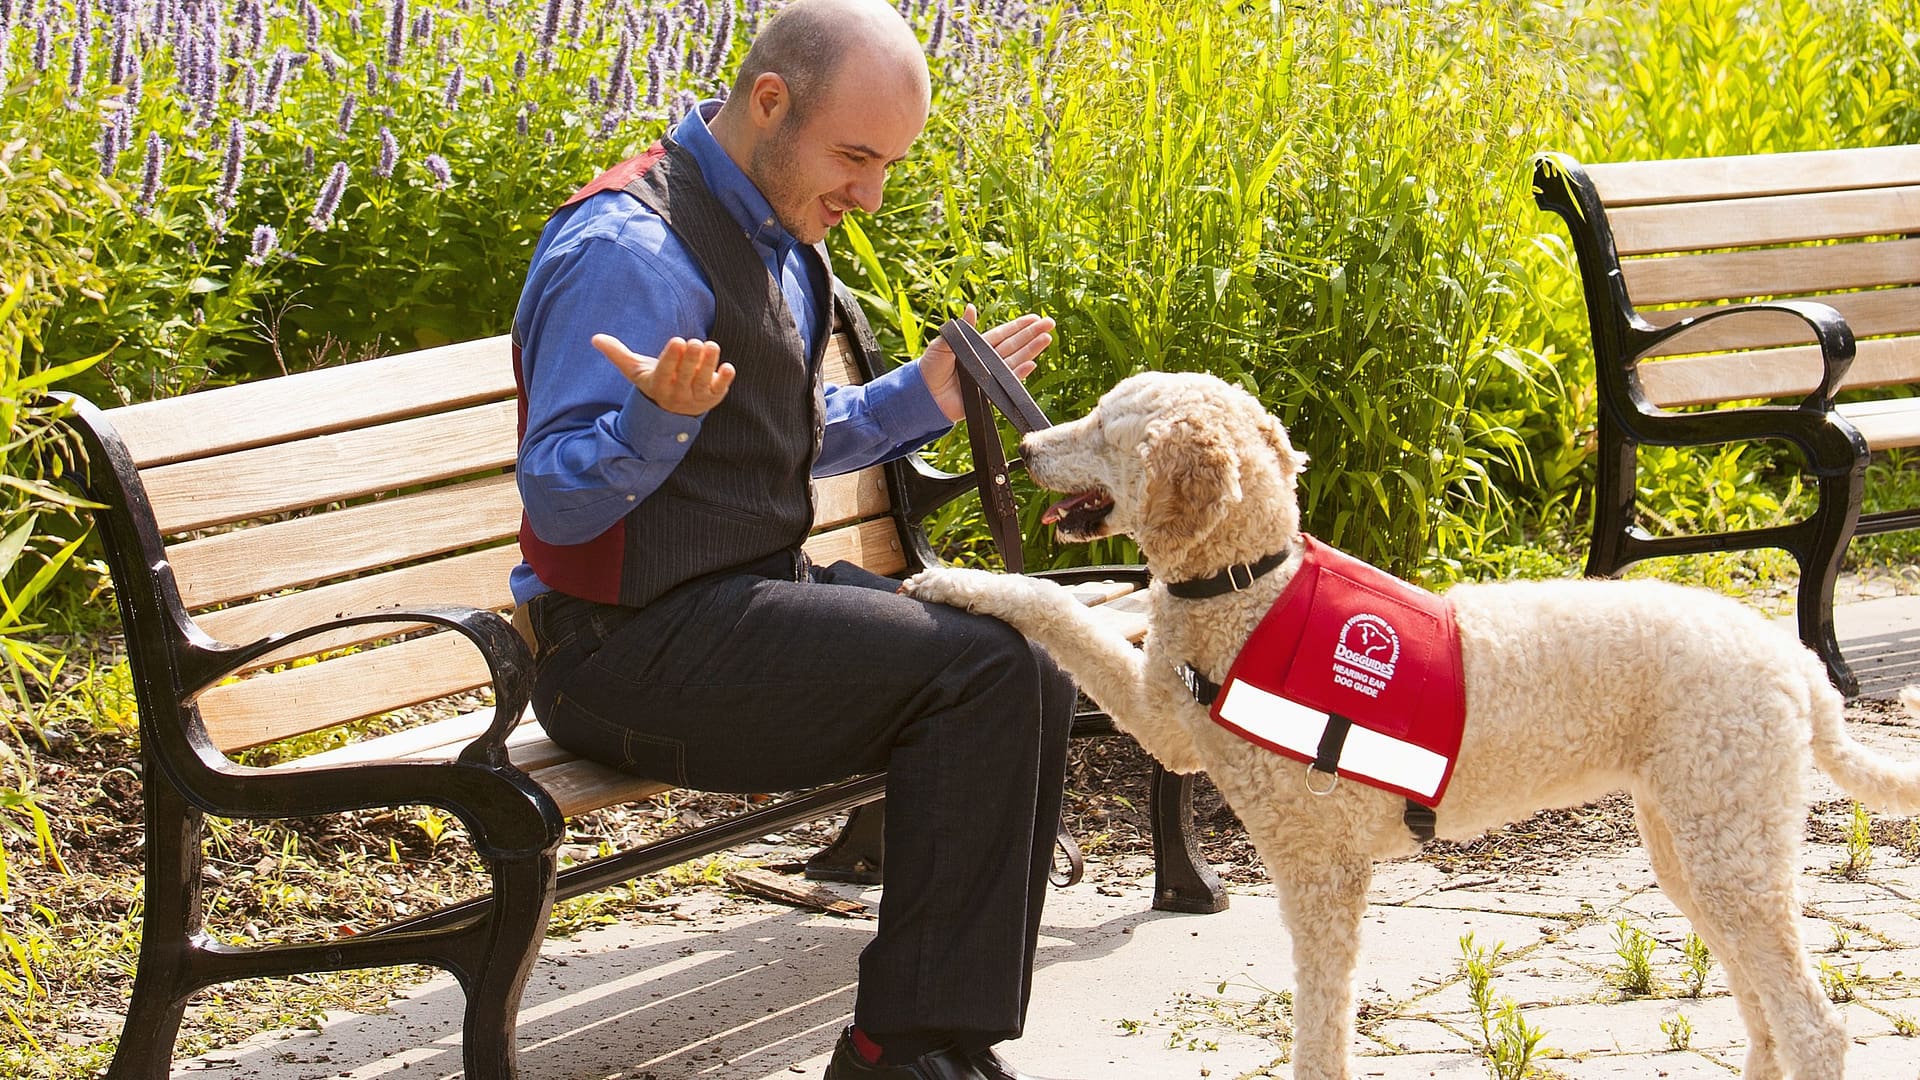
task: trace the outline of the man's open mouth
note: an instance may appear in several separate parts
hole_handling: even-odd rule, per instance
[[[1075,494],[1050,506],[1042,515],[1041,523],[1053,525],[1064,538],[1093,538],[1099,535],[1100,526],[1114,507],[1112,498],[1108,493],[1096,489]]]

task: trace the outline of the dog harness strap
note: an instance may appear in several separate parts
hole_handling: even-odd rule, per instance
[[[1182,665],[1180,671],[1189,690],[1199,704],[1210,707],[1219,695],[1222,689],[1220,685],[1209,680],[1190,665]]]
[[[1315,759],[1311,766],[1316,770],[1331,775],[1336,774],[1339,761],[1347,736],[1352,726],[1351,718],[1335,713],[1329,713],[1318,746]]]
[[[1207,577],[1167,583],[1166,587],[1169,594],[1182,599],[1205,599],[1249,588],[1257,578],[1286,564],[1292,556],[1294,548],[1290,547],[1250,563],[1233,564],[1219,572]]]

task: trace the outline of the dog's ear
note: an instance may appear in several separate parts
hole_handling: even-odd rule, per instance
[[[1166,552],[1182,550],[1210,532],[1241,497],[1239,461],[1228,439],[1190,418],[1168,417],[1150,423],[1140,450],[1147,479],[1139,539],[1144,547]]]
[[[1294,448],[1283,424],[1271,414],[1263,413],[1260,421],[1262,433],[1278,458],[1285,482],[1292,483],[1306,466],[1309,460],[1308,455]]]

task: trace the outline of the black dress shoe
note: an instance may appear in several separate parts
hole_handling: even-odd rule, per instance
[[[989,1080],[1048,1080],[1021,1071],[1002,1059],[992,1047],[973,1052],[970,1056],[970,1061],[980,1075]]]
[[[950,1048],[939,1049],[900,1065],[872,1065],[865,1062],[853,1047],[850,1027],[843,1030],[826,1070],[824,1080],[993,1080],[998,1076],[1019,1078],[1019,1074],[1009,1072],[1001,1074],[984,1073],[962,1053]]]

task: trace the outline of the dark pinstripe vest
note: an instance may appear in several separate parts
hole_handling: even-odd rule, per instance
[[[688,453],[662,485],[603,535],[580,545],[553,545],[539,540],[523,517],[520,533],[521,552],[544,583],[564,593],[600,602],[642,607],[681,583],[718,571],[768,561],[783,551],[797,552],[811,525],[813,511],[810,470],[819,450],[824,420],[820,349],[809,356],[779,286],[740,226],[709,191],[691,154],[667,140],[602,175],[568,200],[568,205],[603,190],[622,189],[654,210],[692,253],[714,291],[715,314],[710,336],[737,372],[724,401],[708,413]],[[831,327],[829,308],[815,312],[816,326]],[[521,380],[524,435],[524,382],[516,346],[516,379]],[[826,304],[833,293],[829,269]]]

